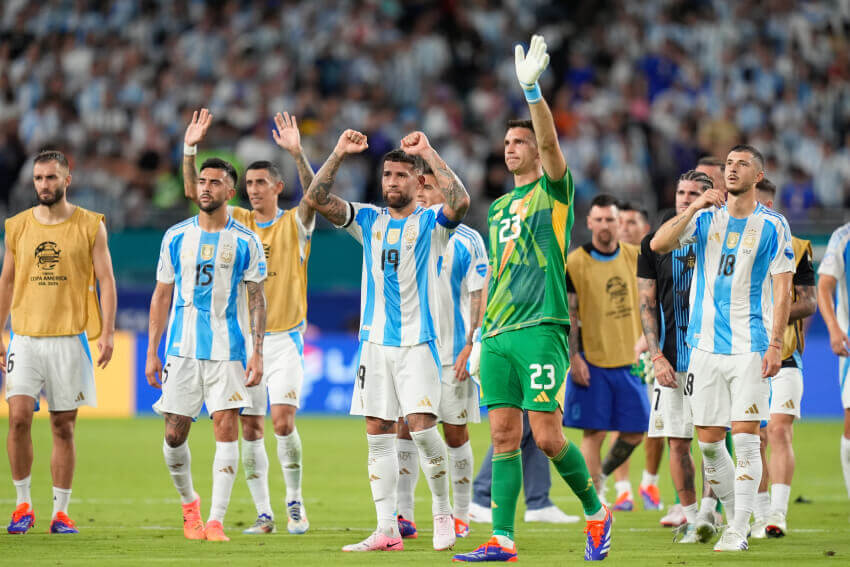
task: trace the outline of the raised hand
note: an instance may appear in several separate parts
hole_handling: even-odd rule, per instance
[[[534,85],[549,63],[549,56],[547,52],[547,47],[543,36],[539,35],[534,35],[531,39],[528,54],[525,53],[522,46],[518,44],[515,48],[515,62],[516,74],[519,81],[523,86]]]
[[[697,210],[705,209],[714,206],[721,207],[725,205],[725,194],[721,191],[717,189],[708,189],[696,200],[690,206]]]
[[[185,145],[194,146],[202,142],[211,124],[213,116],[207,108],[203,108],[199,111],[193,112],[192,119],[187,128],[184,138]]]
[[[297,123],[296,117],[285,111],[282,115],[279,111],[274,118],[276,128],[271,131],[275,142],[283,149],[288,151],[294,155],[302,151],[300,134]]]
[[[405,136],[401,141],[401,148],[406,154],[422,157],[425,152],[432,149],[428,139],[424,133],[419,131],[415,131]]]
[[[355,130],[347,129],[341,135],[337,143],[334,151],[341,156],[352,154],[360,153],[368,148],[367,136]]]

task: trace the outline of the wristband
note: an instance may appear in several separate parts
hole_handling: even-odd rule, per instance
[[[193,145],[191,146],[184,143],[183,150],[183,155],[186,156],[193,156],[197,154],[197,145]]]
[[[662,358],[664,358],[664,354],[662,353],[658,353],[657,355],[651,358],[651,360],[653,363]]]
[[[481,328],[479,327],[474,330],[472,341],[475,342],[481,342]]]
[[[770,343],[768,348],[769,348],[773,347],[779,349],[780,351],[782,347],[776,344],[772,343]]]
[[[520,83],[522,87],[525,97],[528,103],[534,103],[539,102],[542,98],[542,93],[538,82],[534,82],[536,83],[530,85],[526,83]]]

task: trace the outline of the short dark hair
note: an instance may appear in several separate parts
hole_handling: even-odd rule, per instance
[[[419,174],[422,175],[434,175],[434,173],[432,169],[428,163],[423,160],[420,160],[420,167]]]
[[[594,197],[590,204],[591,208],[594,207],[605,207],[614,206],[619,208],[620,204],[618,200],[611,195],[607,194],[599,194]]]
[[[697,163],[697,166],[709,166],[724,167],[724,162],[720,158],[713,156],[704,156],[700,158]]]
[[[756,184],[756,189],[771,196],[771,198],[775,198],[777,191],[776,185],[766,177],[762,177],[764,178]]]
[[[512,119],[507,121],[507,129],[518,128],[525,128],[531,130],[534,134],[534,128],[532,120],[522,119]]]
[[[649,215],[648,211],[639,207],[628,201],[619,201],[618,208],[622,211],[633,211],[638,213],[643,219],[646,224],[650,224]]]
[[[762,153],[753,146],[748,144],[738,144],[729,150],[729,153],[736,152],[748,152],[758,161],[761,168],[764,168],[765,161]]]
[[[62,152],[55,150],[44,150],[37,154],[34,159],[34,164],[43,163],[54,161],[66,169],[70,169],[69,163],[66,157]]]
[[[381,170],[382,172],[386,161],[393,162],[407,163],[413,166],[414,170],[418,173],[423,170],[422,164],[422,160],[416,156],[408,154],[400,149],[396,148],[383,155],[381,161]]]
[[[699,172],[694,169],[691,169],[684,173],[679,177],[678,182],[687,181],[694,181],[701,185],[701,188],[703,192],[714,187],[712,178],[703,172]]]
[[[200,168],[201,171],[207,168],[217,169],[225,171],[232,180],[235,187],[238,180],[238,174],[234,166],[230,163],[222,159],[215,157],[205,159]]]
[[[267,170],[275,182],[282,180],[281,172],[277,166],[271,162],[266,160],[253,161],[246,169],[246,173],[252,170]]]

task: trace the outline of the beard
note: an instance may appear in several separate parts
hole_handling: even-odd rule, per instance
[[[37,198],[40,205],[47,206],[49,207],[57,203],[63,199],[65,194],[64,188],[59,188],[50,195],[44,198],[41,193],[37,193]]]
[[[411,195],[406,195],[402,193],[397,196],[390,197],[385,192],[384,199],[388,207],[394,209],[402,209],[409,205],[413,199]]]
[[[205,204],[199,203],[198,205],[200,210],[206,213],[213,213],[225,204],[225,200],[216,200],[212,199]]]
[[[751,186],[747,186],[736,188],[732,188],[727,186],[726,189],[728,193],[733,195],[737,197],[738,196],[744,194],[752,188]]]

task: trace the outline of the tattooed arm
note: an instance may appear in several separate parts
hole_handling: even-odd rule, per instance
[[[254,386],[260,383],[263,373],[263,344],[266,327],[266,299],[264,293],[264,285],[262,281],[258,282],[246,281],[251,325],[251,337],[253,350],[251,358],[246,366],[246,386]]]
[[[660,385],[667,387],[676,387],[676,381],[675,372],[670,363],[660,351],[658,321],[657,286],[657,280],[637,277],[640,308],[640,315],[643,331],[654,366],[656,379]]]
[[[581,354],[580,333],[579,304],[578,294],[574,292],[568,292],[569,315],[570,321],[569,341],[570,359],[570,374],[572,381],[581,386],[587,387],[590,383],[589,369]]]
[[[683,212],[677,215],[662,225],[657,231],[650,243],[651,249],[660,254],[668,253],[679,247],[679,240],[693,218],[700,210],[714,206],[721,207],[725,203],[722,191],[714,189],[707,190]]]
[[[348,202],[335,195],[330,194],[330,190],[334,183],[336,175],[344,157],[349,154],[360,153],[368,147],[366,135],[353,130],[346,130],[340,137],[334,150],[326,161],[315,175],[303,200],[310,207],[321,214],[335,225],[340,226],[348,221],[350,206]]]
[[[277,113],[274,118],[276,128],[271,131],[275,141],[279,146],[290,153],[295,161],[300,183],[303,189],[303,194],[298,206],[298,214],[300,219],[305,226],[310,226],[315,216],[315,211],[307,202],[306,197],[307,191],[313,180],[314,173],[310,164],[303,151],[296,117],[286,112],[282,113]]]
[[[452,221],[458,222],[463,219],[469,207],[470,199],[468,192],[458,177],[430,144],[424,133],[420,132],[414,132],[404,137],[401,142],[401,149],[410,155],[419,156],[429,165],[435,176],[438,186],[446,201],[443,207],[443,214]]]
[[[791,304],[789,318],[789,324],[806,318],[814,314],[817,308],[816,288],[812,285],[794,285],[796,297],[795,301]]]

